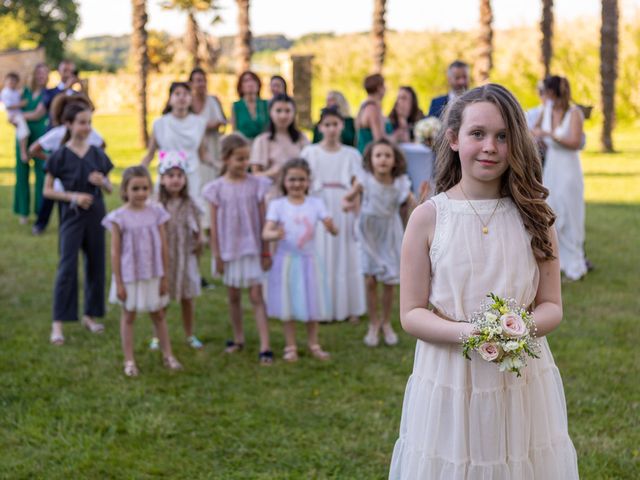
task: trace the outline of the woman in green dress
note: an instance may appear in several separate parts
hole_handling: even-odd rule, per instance
[[[374,74],[366,77],[364,81],[364,87],[367,93],[367,99],[362,103],[356,119],[357,139],[357,148],[362,154],[368,144],[375,140],[386,137],[392,140],[391,135],[393,131],[392,124],[382,115],[381,103],[386,91],[384,80],[381,74]]]
[[[335,91],[329,91],[327,95],[325,108],[336,108],[343,118],[344,127],[341,134],[341,144],[349,146],[355,146],[356,133],[354,120],[351,114],[349,105],[342,93],[334,90]],[[313,132],[313,143],[318,143],[322,141],[323,136],[318,127],[317,123]]]
[[[35,180],[33,212],[37,214],[41,205],[44,180],[44,161],[36,158],[28,159],[25,163],[21,159],[19,144],[16,139],[16,184],[14,194],[14,212],[19,218],[21,224],[27,224],[31,206],[31,198],[29,181],[30,175],[30,160],[32,160],[35,174]],[[42,102],[42,96],[48,82],[49,70],[45,64],[41,63],[34,68],[30,89],[25,87],[22,98],[27,100],[27,104],[23,108],[24,116],[27,121],[30,132],[28,140],[28,146],[34,142],[46,132],[47,124],[47,112]]]
[[[246,71],[240,75],[237,85],[237,90],[240,100],[233,103],[231,123],[234,131],[238,131],[251,140],[264,132],[269,122],[268,103],[266,100],[260,98],[261,82],[258,76],[254,72]]]

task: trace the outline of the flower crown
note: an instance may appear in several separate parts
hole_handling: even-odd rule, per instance
[[[159,151],[159,163],[158,170],[161,176],[173,168],[177,168],[185,172],[187,171],[187,157],[185,152],[180,150],[174,150],[170,151]]]

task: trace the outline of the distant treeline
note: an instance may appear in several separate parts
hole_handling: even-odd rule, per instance
[[[68,45],[68,50],[81,69],[85,71],[101,71],[114,72],[122,68],[126,68],[129,61],[130,35],[114,36],[104,36],[88,37],[83,39],[70,41]],[[295,42],[282,34],[255,36],[252,42],[253,49],[255,53],[267,51],[288,50]],[[233,56],[234,36],[225,36],[219,38],[222,57],[229,57]],[[152,35],[160,35],[167,41],[176,41],[163,32],[151,32]],[[310,38],[319,35],[315,34],[303,37]],[[328,34],[319,34],[325,36]]]
[[[316,33],[292,40],[280,34],[254,37],[254,67],[266,74],[278,70],[277,51],[314,55],[314,72],[312,98],[312,110],[317,113],[324,104],[326,93],[333,89],[341,90],[355,109],[365,96],[361,81],[372,70],[371,37],[366,33],[343,35],[328,33]],[[389,92],[382,104],[386,113],[391,110],[398,86],[411,84],[417,92],[421,108],[427,111],[431,97],[446,92],[445,68],[453,59],[461,59],[473,64],[476,50],[476,33],[471,31],[452,31],[448,32],[388,32],[384,72]],[[555,26],[552,72],[567,76],[571,83],[574,100],[579,103],[594,106],[592,122],[601,122],[599,58],[599,19],[593,18],[561,23]],[[491,81],[502,83],[513,91],[526,108],[538,103],[535,87],[543,72],[540,56],[540,33],[538,27],[522,27],[508,30],[496,30],[494,38],[494,65],[491,75]],[[640,115],[640,14],[621,20],[616,107],[618,121],[628,123],[638,121]],[[114,71],[126,66],[128,60],[129,36],[116,37],[95,37],[71,42],[69,46],[75,56],[86,59],[103,71]],[[216,70],[222,73],[232,73],[233,37],[220,37],[221,57]]]

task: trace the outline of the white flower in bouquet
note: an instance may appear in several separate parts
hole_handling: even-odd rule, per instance
[[[432,147],[438,134],[442,128],[442,124],[438,118],[434,117],[427,117],[417,122],[414,127],[414,136],[416,141],[425,145]]]
[[[474,333],[468,337],[463,338],[463,355],[471,361],[470,352],[475,350],[483,360],[490,362],[497,363],[501,372],[508,371],[521,375],[520,370],[526,366],[526,357],[538,358],[539,344],[535,338],[536,330],[532,315],[523,307],[518,306],[515,300],[500,298],[492,293],[486,296],[490,299],[485,301],[479,311],[473,314],[470,321],[474,326]]]

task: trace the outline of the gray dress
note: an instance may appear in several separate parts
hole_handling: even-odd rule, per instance
[[[357,234],[361,244],[361,264],[364,275],[373,276],[380,282],[391,285],[399,283],[400,253],[403,234],[403,227],[399,210],[410,194],[411,184],[407,175],[402,175],[396,178],[393,183],[388,185],[380,183],[371,173],[363,171],[358,174],[358,181],[363,187],[363,195],[360,215],[356,227]]]

